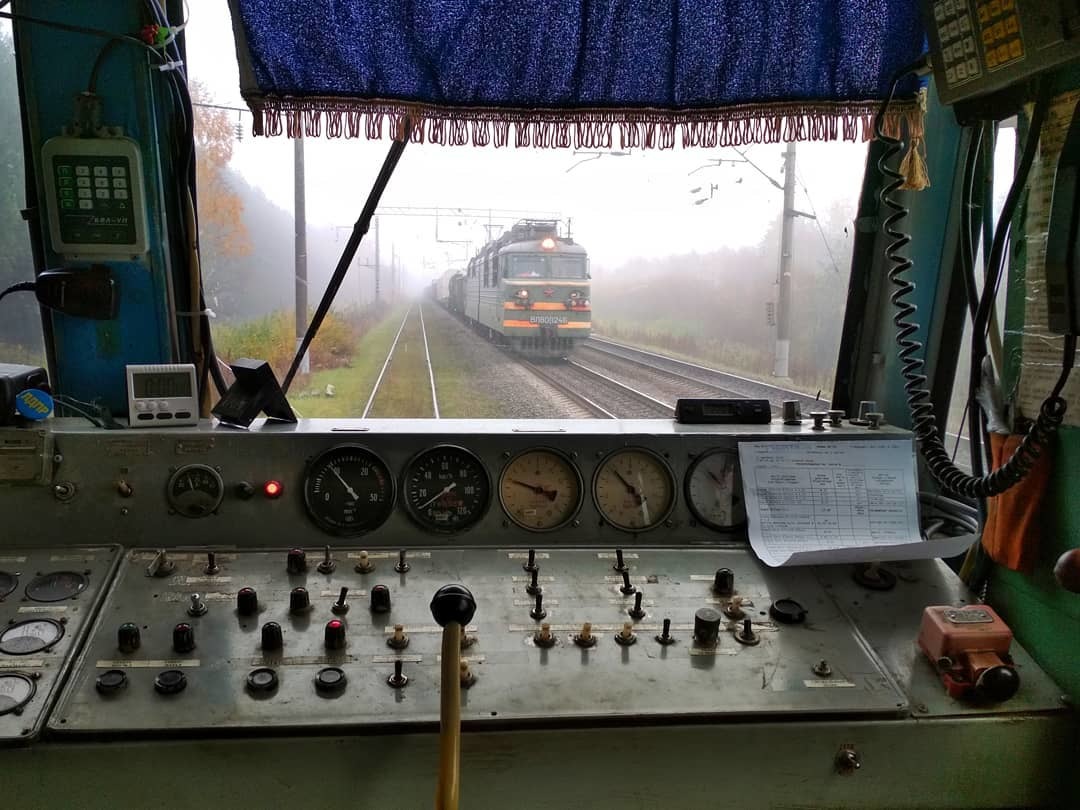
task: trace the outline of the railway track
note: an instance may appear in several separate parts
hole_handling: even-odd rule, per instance
[[[415,309],[415,316],[418,320],[418,331],[423,344],[427,379],[430,385],[431,406],[434,418],[439,418],[440,414],[434,374],[423,316],[422,304],[418,302],[407,309],[379,372],[360,418],[368,418],[377,400],[390,371],[403,334]]]
[[[652,380],[653,385],[661,385],[668,393],[660,398],[699,397],[733,397],[767,399],[776,411],[780,410],[783,400],[797,400],[804,414],[817,410],[828,410],[829,402],[799,391],[795,391],[653,352],[594,335],[583,345],[585,356],[611,363],[616,359],[625,365],[620,373],[633,373],[626,369],[638,368],[637,376]]]
[[[516,360],[531,373],[586,410],[592,417],[609,419],[626,418],[670,418],[674,413],[674,404],[659,399],[628,384],[572,360],[567,360],[560,363],[536,364],[515,355]]]

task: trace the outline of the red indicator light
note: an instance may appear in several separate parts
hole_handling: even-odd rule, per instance
[[[329,627],[335,629],[339,628],[343,626],[341,620],[331,620],[328,624]]]
[[[279,481],[271,480],[265,483],[263,487],[264,495],[269,499],[275,499],[281,496],[283,492],[283,486]]]

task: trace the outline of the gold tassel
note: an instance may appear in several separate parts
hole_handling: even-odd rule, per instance
[[[926,91],[924,87],[919,94],[917,108],[908,112],[905,117],[907,125],[910,143],[908,151],[900,163],[899,172],[904,176],[904,181],[900,188],[904,190],[922,191],[931,185],[924,153],[925,149],[925,134],[924,123],[926,107]]]

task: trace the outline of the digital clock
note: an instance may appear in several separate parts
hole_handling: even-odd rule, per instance
[[[195,366],[191,364],[158,364],[154,365],[126,365],[127,379],[129,423],[131,427],[195,425],[198,421],[199,413]]]

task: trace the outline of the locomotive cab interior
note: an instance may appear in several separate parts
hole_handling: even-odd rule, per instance
[[[888,3],[382,3],[371,0],[115,0],[0,0],[0,584],[0,791],[17,807],[337,806],[470,808],[927,807],[1075,807],[1079,802],[1077,701],[1080,697],[1080,401],[1073,365],[1080,326],[1080,8],[1070,0],[898,0]]]

